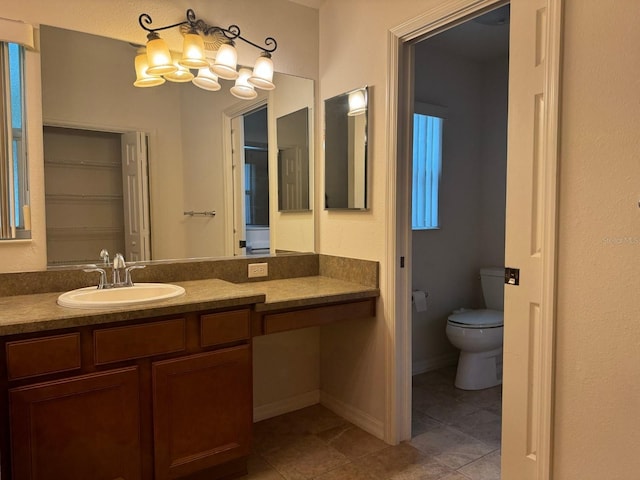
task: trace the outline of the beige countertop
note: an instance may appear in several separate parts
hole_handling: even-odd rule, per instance
[[[137,319],[149,317],[184,313],[189,311],[204,310],[255,305],[256,311],[265,311],[312,306],[379,296],[379,289],[346,281],[320,276],[312,276],[268,281],[235,284],[217,279],[196,280],[175,283],[185,288],[185,295],[165,300],[131,306],[100,309],[86,309],[68,308],[57,305],[56,301],[61,292],[0,297],[0,336],[19,334]]]

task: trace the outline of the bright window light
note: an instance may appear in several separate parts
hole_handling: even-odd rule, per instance
[[[442,157],[443,118],[416,113],[413,117],[413,168],[412,191],[412,230],[439,229],[438,198]]]

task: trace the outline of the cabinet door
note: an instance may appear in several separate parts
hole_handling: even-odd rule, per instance
[[[246,345],[153,363],[152,367],[153,377],[153,403],[155,466],[156,480],[172,479],[224,463],[249,454],[252,423],[252,385],[250,347]]]
[[[13,480],[87,480],[112,480],[116,479],[135,480],[141,477],[139,402],[139,387],[137,366],[11,389],[9,393],[10,401],[12,461]]]

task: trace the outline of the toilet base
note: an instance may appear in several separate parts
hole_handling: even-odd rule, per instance
[[[486,352],[460,352],[455,382],[455,386],[460,389],[467,390],[477,390],[484,389],[496,386],[502,384],[503,361],[502,357],[503,349],[500,348]]]

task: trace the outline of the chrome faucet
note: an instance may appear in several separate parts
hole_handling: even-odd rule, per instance
[[[131,270],[145,268],[145,265],[135,265],[127,266],[122,254],[118,253],[114,256],[112,270],[112,282],[107,284],[107,275],[106,270],[111,264],[109,261],[109,252],[104,248],[100,253],[100,258],[103,260],[105,268],[98,268],[95,264],[89,265],[83,271],[88,273],[93,272],[98,272],[100,275],[100,279],[97,288],[100,289],[134,286],[131,275]],[[121,271],[124,271],[124,278],[122,280]]]
[[[108,267],[110,266],[109,253],[106,249],[102,249],[99,255],[103,262],[104,267]]]
[[[112,275],[112,283],[114,287],[123,285],[123,282],[121,280],[120,273],[121,269],[126,269],[126,264],[123,255],[120,253],[116,253],[113,260]]]

